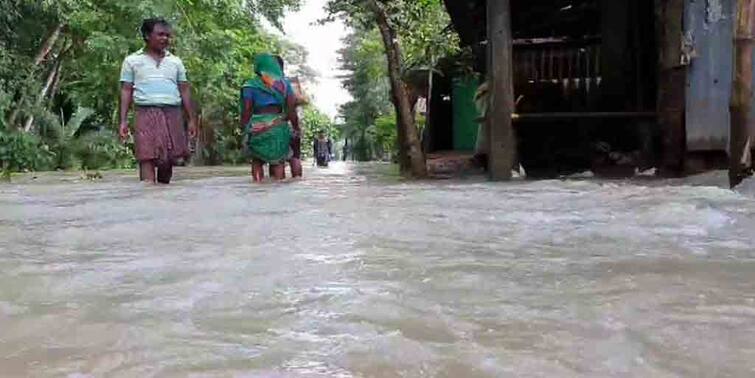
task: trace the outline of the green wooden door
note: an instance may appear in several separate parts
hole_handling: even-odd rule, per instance
[[[474,99],[479,83],[477,76],[470,76],[453,79],[452,98],[453,120],[453,146],[455,151],[471,151],[475,150],[478,128],[478,124],[477,120],[480,116],[475,104]]]

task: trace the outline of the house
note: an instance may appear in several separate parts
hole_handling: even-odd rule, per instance
[[[470,90],[491,75],[491,56],[501,57],[501,41],[489,40],[489,20],[508,20],[509,43],[512,47],[511,74],[506,77],[513,87],[512,109],[508,110],[517,136],[516,144],[520,161],[531,173],[549,176],[585,169],[625,174],[654,166],[669,174],[689,173],[725,165],[729,130],[729,103],[732,81],[734,0],[506,0],[492,7],[484,0],[444,0],[453,24],[472,57],[475,75],[453,73],[437,78],[430,101],[430,121],[426,135],[428,151],[470,149]],[[486,14],[490,7],[508,15],[498,14]]]

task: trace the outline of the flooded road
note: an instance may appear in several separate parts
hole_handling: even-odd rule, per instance
[[[128,175],[107,174],[101,182],[78,182],[75,176],[57,175],[0,186],[0,371],[2,376],[139,377],[159,376],[330,377],[489,377],[530,376],[755,377],[755,198],[715,187],[648,182],[550,181],[493,184],[481,181],[406,183],[388,174],[389,167],[377,165],[337,165],[326,171],[310,171],[306,181],[280,185],[251,186],[241,169],[181,170],[175,186],[143,188]]]

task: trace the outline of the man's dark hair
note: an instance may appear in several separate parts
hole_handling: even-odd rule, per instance
[[[150,18],[144,20],[140,29],[142,36],[145,41],[149,38],[149,35],[153,32],[155,25],[161,25],[167,28],[172,28],[171,24],[163,18]]]
[[[275,57],[278,62],[279,65],[282,71],[283,70],[285,69],[285,64],[283,59],[280,55],[276,55]]]

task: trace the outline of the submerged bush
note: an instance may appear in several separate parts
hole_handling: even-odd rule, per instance
[[[135,167],[136,162],[132,150],[127,146],[120,143],[114,133],[107,131],[89,132],[76,139],[73,151],[73,155],[80,166],[78,168],[91,170],[104,169],[122,169]]]
[[[32,134],[0,129],[0,168],[4,177],[8,177],[11,172],[33,171],[50,169],[53,162],[54,155],[46,145],[36,136]]]

